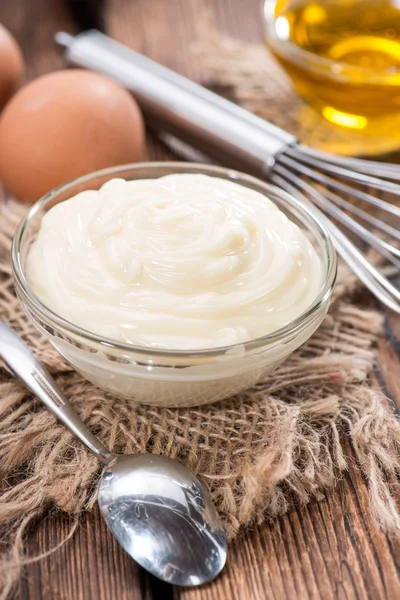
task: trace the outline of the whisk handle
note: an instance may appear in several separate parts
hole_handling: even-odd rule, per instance
[[[95,30],[90,30],[74,37],[62,32],[57,33],[55,39],[59,46],[65,48],[65,57],[72,64],[102,73],[117,81],[133,93],[141,106],[150,125],[174,134],[187,142],[194,143],[196,147],[221,162],[235,168],[245,169],[263,177],[268,175],[275,162],[275,158],[290,146],[297,143],[296,138],[271,124],[213,93],[201,86],[117,42]]]

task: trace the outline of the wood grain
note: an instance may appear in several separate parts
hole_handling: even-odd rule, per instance
[[[61,549],[40,561],[30,565],[21,583],[18,597],[22,600],[35,600],[43,598],[55,600],[84,600],[91,598],[106,600],[115,597],[121,600],[143,600],[143,587],[140,567],[133,562],[108,533],[105,526],[97,510],[92,514],[85,515],[72,541],[63,545]],[[29,549],[30,553],[44,553],[58,544],[67,537],[74,521],[61,517],[47,519],[41,523],[34,535],[30,538]]]
[[[97,510],[84,516],[75,536],[58,551],[40,562],[27,567],[15,598],[22,600],[195,600],[398,600],[400,596],[400,544],[390,540],[374,527],[369,516],[367,487],[355,464],[328,497],[261,527],[257,527],[231,544],[228,564],[223,574],[213,583],[200,589],[173,589],[143,572],[116,544],[101,521]],[[200,80],[201,73],[189,50],[191,43],[199,36],[198,19],[201,11],[208,10],[220,30],[247,41],[261,41],[261,13],[259,0],[110,0],[107,5],[108,32],[119,40],[186,75]],[[53,32],[60,28],[74,33],[75,29],[63,2],[55,0],[0,0],[0,20],[18,37],[27,58],[27,78],[62,67],[63,63],[52,43]],[[374,384],[383,387],[400,410],[400,322],[397,316],[388,315],[386,337],[379,343],[379,361],[373,378]],[[29,553],[45,552],[56,545],[67,535],[72,523],[60,516],[50,517],[29,534]],[[151,158],[168,158],[168,151],[149,134],[147,155]]]

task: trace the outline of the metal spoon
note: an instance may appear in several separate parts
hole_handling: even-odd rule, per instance
[[[27,346],[14,331],[0,322],[0,356],[9,367],[24,383],[84,445],[106,465],[99,487],[98,500],[101,513],[112,533],[125,550],[144,568],[155,576],[173,585],[194,586],[210,581],[220,573],[226,561],[226,539],[217,513],[207,492],[199,481],[187,468],[177,461],[169,458],[150,454],[128,455],[117,455],[109,451],[90,431],[81,420],[48,373]]]

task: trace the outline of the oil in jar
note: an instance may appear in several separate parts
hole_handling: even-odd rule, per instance
[[[399,135],[397,131],[391,134],[387,127],[388,118],[400,116],[400,0],[278,0],[275,4],[272,34],[267,35],[267,44],[289,74],[299,93],[331,122],[344,127],[362,129],[371,126],[379,131],[379,121],[386,122],[385,135]]]

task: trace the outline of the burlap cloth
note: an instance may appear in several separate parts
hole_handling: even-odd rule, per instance
[[[400,469],[397,447],[400,440],[400,426],[385,398],[367,383],[374,361],[374,347],[383,323],[380,314],[356,305],[357,283],[352,275],[342,264],[331,309],[319,331],[266,381],[230,400],[196,409],[160,409],[135,406],[106,394],[85,381],[68,366],[27,320],[14,294],[9,255],[12,235],[24,209],[13,201],[0,206],[0,318],[18,331],[52,373],[83,419],[110,449],[119,452],[154,452],[176,457],[201,477],[210,490],[214,501],[223,518],[228,538],[233,538],[241,527],[275,517],[290,509],[294,502],[304,504],[331,488],[349,464],[341,443],[345,436],[350,439],[358,464],[369,484],[372,514],[380,526],[390,531],[399,531],[400,519],[393,496],[393,482]],[[101,468],[97,460],[17,381],[0,366],[0,468],[4,481],[0,496],[1,558],[0,599],[7,597],[23,562],[31,560],[22,554],[25,530],[50,509],[64,511],[75,516],[93,507],[96,499],[96,484]],[[293,95],[278,70],[258,47],[248,47],[214,36],[208,30],[204,35],[204,44],[195,51],[206,60],[207,71],[245,105],[264,107],[268,117],[292,130],[295,122],[292,116]]]

